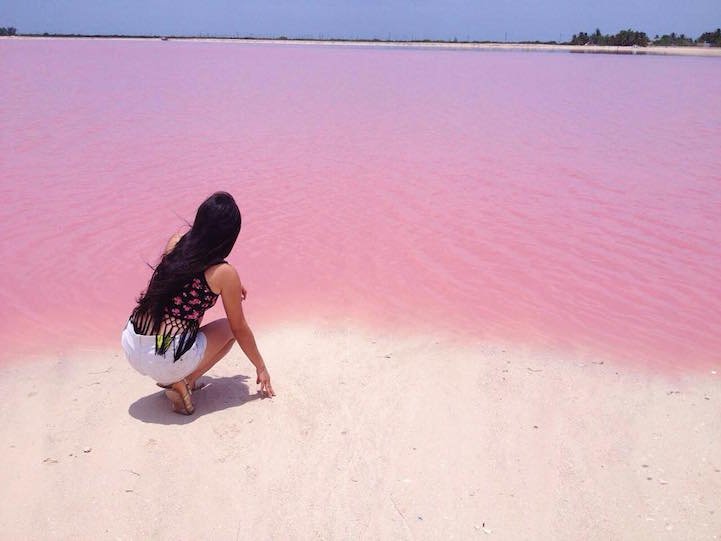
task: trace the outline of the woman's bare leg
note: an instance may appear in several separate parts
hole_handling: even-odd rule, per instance
[[[231,348],[235,340],[227,318],[221,318],[201,327],[199,331],[205,334],[207,341],[206,349],[203,358],[198,366],[186,379],[190,388],[193,388],[197,379],[209,370],[222,358],[226,355]]]

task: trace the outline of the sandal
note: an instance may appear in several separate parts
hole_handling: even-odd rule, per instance
[[[194,411],[194,407],[191,398],[191,392],[185,380],[183,380],[185,391],[182,395],[179,392],[172,388],[166,389],[165,392],[166,397],[170,400],[173,406],[173,411],[180,414],[188,415],[192,415]]]

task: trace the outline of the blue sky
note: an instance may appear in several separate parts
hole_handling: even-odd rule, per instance
[[[566,40],[579,31],[592,31],[598,26],[605,34],[629,27],[645,31],[651,36],[674,31],[696,37],[701,33],[721,26],[721,0],[527,0],[523,1],[493,0],[399,0],[382,2],[375,0],[353,1],[306,0],[286,1],[260,0],[54,0],[3,0],[0,4],[0,26],[15,26],[21,32],[220,35],[238,35],[306,37],[328,37],[418,39],[471,39],[503,41],[507,34],[508,40]]]

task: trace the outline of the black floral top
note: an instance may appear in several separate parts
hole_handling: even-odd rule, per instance
[[[166,306],[164,311],[167,315],[189,321],[201,321],[205,311],[212,307],[216,303],[218,296],[210,288],[203,273],[198,277],[194,278],[182,288],[179,294],[173,298],[171,306]]]
[[[201,272],[182,287],[176,296],[172,297],[170,304],[163,309],[164,316],[163,323],[164,333],[156,335],[155,351],[156,355],[164,355],[173,345],[173,358],[175,362],[191,348],[195,342],[201,321],[205,312],[216,303],[219,296],[212,291],[205,278],[205,273]],[[150,334],[153,328],[153,321],[148,313],[139,313],[137,307],[133,312],[130,319],[136,334],[146,335]]]

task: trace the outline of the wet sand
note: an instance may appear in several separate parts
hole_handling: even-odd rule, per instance
[[[118,350],[86,351],[2,365],[0,383],[4,462],[0,481],[8,498],[0,508],[3,539],[175,539],[179,538],[266,539],[716,539],[721,533],[721,369],[680,377],[661,376],[600,360],[565,358],[483,343],[469,344],[432,336],[403,336],[324,322],[299,325],[286,324],[256,332],[278,395],[273,399],[258,399],[252,367],[237,347],[205,379],[211,385],[195,394],[197,410],[192,418],[172,414],[160,390],[129,367]]]

